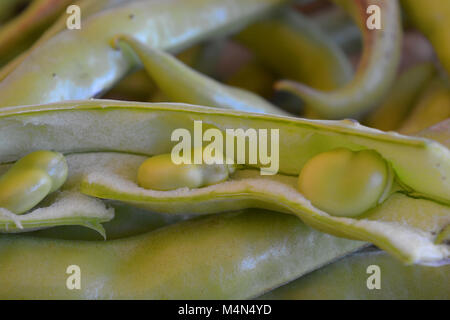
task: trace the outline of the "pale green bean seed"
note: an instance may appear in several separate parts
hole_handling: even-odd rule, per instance
[[[45,171],[50,177],[52,181],[52,187],[50,192],[53,192],[57,190],[63,185],[67,178],[68,172],[68,167],[65,158],[61,153],[49,151],[41,150],[43,151],[36,151],[29,154],[17,161],[11,169],[12,170],[21,170],[25,168],[31,168],[31,167]]]
[[[55,191],[63,185],[68,175],[68,167],[64,156],[60,153],[48,151],[37,151],[29,154],[17,161],[4,175],[0,177],[0,208],[4,208],[16,214],[22,214],[31,209],[46,197],[50,193]]]
[[[303,168],[300,174],[298,184],[299,191],[316,207],[332,215],[337,216],[354,217],[360,215],[369,209],[375,207],[387,188],[391,185],[390,181],[391,177],[387,163],[378,153],[370,150],[366,150],[355,152],[342,148],[319,154],[310,159]]]
[[[32,168],[27,168],[29,169],[9,171],[0,178],[0,208],[4,208],[16,214],[22,214],[29,210],[39,203],[50,191],[52,187],[52,181],[49,175],[43,170]]]
[[[234,168],[225,164],[175,164],[171,158],[171,154],[162,154],[150,158],[143,162],[138,171],[138,185],[146,189],[163,190],[173,190],[184,187],[191,188],[198,188],[221,182],[227,179],[234,170]]]

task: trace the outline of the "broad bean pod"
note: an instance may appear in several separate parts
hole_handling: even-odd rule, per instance
[[[400,133],[407,134],[415,134],[433,125],[450,117],[450,86],[444,81],[438,77],[435,77],[431,83],[427,86],[411,112],[398,129]]]
[[[179,104],[146,104],[111,101],[83,101],[24,107],[4,108],[0,113],[0,134],[8,139],[0,144],[1,161],[12,161],[29,148],[29,142],[21,137],[32,137],[32,147],[43,149],[51,145],[57,151],[67,153],[93,151],[97,153],[72,155],[67,157],[69,164],[81,168],[81,192],[91,196],[121,201],[160,212],[205,214],[251,207],[261,207],[297,215],[306,223],[322,231],[336,235],[371,242],[409,263],[432,263],[447,258],[449,253],[448,245],[434,242],[444,230],[450,219],[449,199],[450,151],[445,147],[431,140],[388,133],[365,127],[350,121],[318,121],[247,113]],[[251,166],[236,172],[228,181],[203,188],[166,191],[147,190],[136,186],[137,169],[148,157],[135,154],[154,155],[168,153],[175,144],[170,138],[175,129],[184,128],[193,133],[194,120],[203,121],[208,127],[223,130],[236,128],[279,129],[279,171],[276,175],[263,176]],[[354,218],[336,217],[317,208],[297,190],[297,177],[306,163],[316,155],[337,149],[344,148],[352,151],[373,150],[391,167],[396,183],[379,205]],[[425,218],[420,212],[430,212]],[[97,151],[116,151],[104,154]],[[255,167],[264,168],[260,163]]]
[[[409,68],[401,74],[385,99],[376,109],[367,116],[363,123],[370,127],[376,128],[385,131],[397,130],[413,108],[416,101],[427,86],[433,77],[435,70],[434,66],[428,62],[415,65]]]
[[[342,50],[310,19],[300,13],[285,9],[274,17],[254,23],[236,35],[235,39],[251,50],[254,55],[266,66],[279,76],[301,82],[318,89],[329,90],[338,88],[350,81],[352,76],[352,67]]]
[[[17,299],[132,299],[230,299],[255,297],[366,245],[360,242],[337,238],[311,229],[293,217],[260,210],[250,210],[242,212],[225,214],[186,221],[139,236],[102,242],[86,241],[69,241],[18,236],[0,236],[0,298]],[[65,269],[75,263],[83,272],[81,290],[67,290]]]
[[[42,31],[46,29],[71,2],[71,0],[38,0],[32,2],[19,16],[10,21],[0,29],[0,64],[2,65],[27,48],[38,36]]]
[[[311,273],[291,283],[262,296],[261,299],[313,300],[317,299],[324,300],[347,299],[376,300],[406,299],[417,300],[439,299],[448,300],[450,296],[447,277],[450,270],[450,265],[442,266],[438,268],[426,266],[405,266],[400,263],[385,253],[369,248],[363,251],[352,254],[340,260]],[[381,274],[379,285],[373,280],[369,279],[370,275],[374,275],[375,269],[370,269],[370,266],[378,266]],[[377,289],[368,290],[368,284]]]
[[[402,36],[400,10],[397,0],[384,0],[380,1],[370,0],[358,0],[356,1],[336,1],[349,10],[355,19],[363,35],[364,48],[358,69],[352,81],[344,86],[332,91],[320,91],[291,80],[283,80],[278,82],[276,86],[279,90],[284,90],[294,93],[304,100],[309,107],[325,118],[332,118],[336,119],[348,117],[357,118],[362,116],[381,100],[388,91],[394,81],[400,59],[401,40]],[[369,30],[366,25],[367,16],[366,9],[373,4],[381,7],[381,29]]]
[[[112,40],[116,43],[125,43],[138,56],[151,78],[169,100],[175,102],[179,102],[245,111],[287,115],[288,113],[266,101],[257,95],[247,91],[222,84],[194,70],[163,51],[146,46],[132,38],[125,36],[119,36]]]
[[[0,81],[5,78],[30,55],[33,50],[60,32],[67,28],[67,21],[68,15],[64,13],[40,36],[38,40],[34,42],[32,46],[19,55],[15,57],[6,65],[0,69]],[[107,9],[116,7],[124,3],[129,0],[80,0],[74,3],[80,8],[81,16],[81,21],[84,22],[86,18]]]
[[[284,0],[251,0],[243,2],[235,0],[218,1],[192,0],[173,1],[140,1],[102,12],[87,19],[82,28],[76,32],[69,30],[63,31],[39,46],[16,68],[0,83],[0,106],[7,106],[54,102],[64,100],[92,98],[104,92],[128,72],[135,64],[134,57],[117,51],[110,47],[109,41],[115,34],[124,33],[132,35],[144,43],[162,49],[175,51],[206,38],[214,32],[229,32],[244,25],[273,8],[287,1]],[[21,92],[28,92],[24,96]]]
[[[447,72],[447,75],[450,75],[450,42],[448,39],[448,34],[450,14],[450,3],[447,1],[431,0],[426,2],[418,0],[402,0],[401,4],[414,25],[430,40],[439,57],[440,61]]]

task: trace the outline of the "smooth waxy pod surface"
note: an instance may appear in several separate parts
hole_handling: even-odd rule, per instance
[[[68,299],[222,299],[251,298],[300,276],[364,246],[362,242],[336,238],[308,227],[292,216],[259,210],[250,210],[243,212],[230,213],[190,220],[138,236],[108,241],[69,241],[18,236],[0,235],[0,297],[11,299],[47,299],[51,298]],[[82,274],[81,290],[67,290],[66,283],[68,275],[64,271],[72,264],[80,266]]]
[[[206,76],[184,64],[180,61],[163,51],[147,46],[131,37],[125,36],[119,36],[113,39],[116,48],[119,44],[124,44],[130,48],[139,58],[146,69],[150,77],[169,100],[169,101],[203,105],[214,107],[253,112],[257,112],[273,114],[288,115],[288,113],[273,105],[257,95],[242,89],[228,86]]]
[[[435,72],[435,66],[430,62],[424,62],[410,67],[399,75],[395,83],[381,104],[374,109],[363,122],[365,125],[385,131],[395,131],[400,127],[413,108],[416,101],[428,84]]]
[[[102,12],[87,19],[79,31],[65,30],[41,44],[26,57],[0,84],[0,106],[24,105],[78,99],[89,99],[105,91],[112,86],[136,65],[133,54],[119,52],[110,47],[110,40],[118,34],[123,33],[136,36],[140,40],[148,44],[164,50],[179,50],[208,37],[213,33],[226,33],[243,26],[259,16],[286,2],[285,0],[249,0],[244,2],[237,0],[178,0],[176,1],[136,1]],[[217,18],[218,12],[222,18]]]
[[[425,34],[432,44],[440,60],[448,75],[450,75],[450,43],[448,40],[448,36],[450,13],[450,3],[447,1],[430,1],[426,3],[419,0],[402,0],[401,3],[408,17],[416,28]]]
[[[360,29],[363,36],[364,48],[359,66],[352,81],[343,86],[331,91],[318,90],[288,79],[277,82],[277,88],[291,92],[297,95],[305,101],[309,107],[323,117],[333,119],[339,119],[348,117],[357,118],[375,106],[385,95],[394,82],[398,65],[400,60],[400,54],[402,35],[400,11],[398,0],[360,0],[350,1],[334,0],[340,5],[344,7],[352,16]],[[370,5],[377,5],[381,10],[380,16],[382,29],[369,29],[366,24],[369,16],[366,12]]]
[[[419,98],[417,103],[413,109],[398,130],[401,133],[411,135],[415,134],[435,124],[450,118],[450,84],[446,83],[445,80],[436,77],[427,87]]]
[[[447,148],[432,140],[398,135],[367,128],[350,121],[318,121],[245,113],[179,104],[145,104],[94,100],[87,102],[73,102],[42,106],[19,107],[4,109],[0,116],[0,133],[9,143],[0,143],[1,161],[14,159],[28,148],[29,140],[22,140],[22,136],[33,137],[33,144],[37,149],[50,145],[56,150],[68,153],[87,151],[120,151],[113,153],[75,155],[68,157],[69,167],[79,168],[80,188],[87,195],[126,202],[155,211],[179,214],[193,213],[204,214],[251,207],[262,207],[297,215],[306,223],[322,231],[339,236],[370,241],[408,263],[426,263],[439,261],[449,256],[448,244],[434,244],[435,240],[448,224],[450,216],[449,201],[450,152]],[[256,169],[264,165],[252,165],[237,171],[226,181],[207,187],[166,191],[148,190],[139,187],[136,180],[138,168],[148,157],[130,154],[158,155],[170,152],[175,143],[170,141],[173,131],[182,127],[193,134],[194,120],[201,121],[209,128],[215,128],[222,132],[229,128],[279,129],[279,170],[277,174],[264,176]],[[376,152],[391,166],[400,187],[377,206],[354,218],[336,217],[316,207],[297,190],[298,174],[314,155],[344,147],[352,151],[369,150]]]
[[[0,81],[4,79],[8,75],[16,68],[30,55],[32,51],[55,35],[67,28],[67,14],[64,12],[40,37],[37,41],[34,42],[31,47],[19,55],[18,55],[7,64],[0,69]],[[125,3],[127,0],[81,0],[76,2],[77,5],[82,13],[81,18],[82,24],[86,18],[107,9],[113,8]]]
[[[342,50],[322,29],[313,19],[293,10],[285,9],[275,15],[252,24],[236,35],[235,39],[249,49],[262,63],[279,76],[304,83],[314,88],[324,90],[332,90],[344,85],[351,80],[353,71],[350,63]]]
[[[370,300],[411,299],[429,299],[448,300],[450,296],[448,288],[448,274],[450,270],[450,265],[437,267],[423,266],[405,266],[382,251],[374,251],[372,248],[352,254],[338,261],[328,265],[297,280],[260,297],[262,299],[313,300],[358,299]]]

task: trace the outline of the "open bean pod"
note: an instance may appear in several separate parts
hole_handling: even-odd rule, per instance
[[[87,153],[67,156],[70,171],[79,170],[81,192],[91,196],[122,201],[159,212],[205,214],[254,207],[260,207],[296,215],[312,227],[334,235],[371,242],[407,263],[435,263],[449,257],[449,247],[442,235],[450,221],[450,179],[450,151],[442,145],[431,140],[404,136],[371,129],[350,121],[319,121],[246,113],[180,104],[145,104],[95,100],[87,102],[73,102],[24,107],[4,108],[0,114],[0,135],[9,138],[0,144],[1,161],[11,161],[21,156],[29,147],[29,138],[34,148],[44,149],[50,146],[63,153]],[[169,153],[176,144],[171,140],[172,131],[181,128],[193,134],[199,124],[201,120],[206,129],[215,129],[223,133],[228,129],[279,130],[278,154],[279,160],[278,168],[270,168],[260,163],[246,163],[245,167],[238,170],[226,181],[200,188],[184,188],[168,191],[147,190],[137,185],[137,169],[149,156]],[[393,181],[393,187],[381,193],[374,207],[370,206],[356,217],[340,217],[315,207],[297,188],[298,176],[307,163],[318,156],[340,148],[353,152],[366,151],[377,154],[386,167],[386,181]],[[271,155],[275,160],[277,149]],[[359,170],[365,166],[354,166]]]

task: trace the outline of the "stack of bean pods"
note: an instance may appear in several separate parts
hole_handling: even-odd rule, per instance
[[[450,223],[450,33],[450,2],[443,0],[320,0],[308,1],[266,0],[1,0],[0,9],[0,298],[5,299],[271,299],[449,299]],[[181,158],[195,163],[175,163],[173,154],[187,135],[189,140]],[[227,149],[231,131],[238,147]],[[252,149],[252,137],[259,143]],[[197,154],[205,161],[196,163]],[[71,276],[79,271],[78,281]]]

